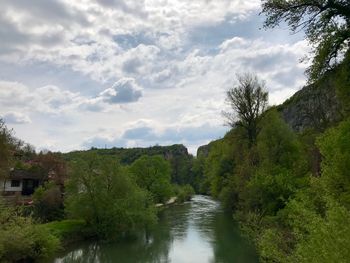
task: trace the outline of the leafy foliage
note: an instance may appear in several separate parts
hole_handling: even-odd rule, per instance
[[[182,203],[186,201],[192,200],[191,199],[192,197],[195,193],[194,188],[193,190],[192,186],[187,184],[182,186],[176,185],[174,187],[174,191],[177,198],[177,202]]]
[[[144,155],[133,163],[130,168],[131,173],[135,176],[136,181],[139,187],[141,187],[152,193],[153,199],[156,203],[167,201],[171,197],[172,193],[172,187],[170,183],[170,164],[161,156],[148,156]]]
[[[314,81],[318,79],[328,70],[332,68],[340,62],[345,53],[349,51],[350,31],[350,3],[346,0],[316,0],[312,1],[308,0],[263,0],[263,7],[262,11],[267,17],[265,23],[265,27],[275,27],[284,21],[288,24],[293,32],[300,30],[305,30],[306,35],[311,44],[314,45],[314,51],[315,55],[311,67],[307,70],[310,80]]]
[[[0,262],[12,262],[25,259],[44,259],[56,252],[59,247],[59,239],[50,234],[48,230],[40,225],[36,225],[31,218],[22,216],[18,209],[6,207],[3,203],[0,203]]]
[[[63,219],[64,213],[63,196],[59,186],[50,181],[45,184],[37,188],[33,195],[34,207],[33,206],[34,217],[38,219],[43,222],[53,221],[56,220]]]
[[[150,156],[160,155],[170,162],[171,168],[171,182],[177,184],[193,184],[193,176],[191,172],[192,162],[192,156],[188,154],[187,150],[185,146],[180,144],[177,144],[169,146],[154,146],[146,148],[121,148],[101,149],[93,148],[87,151],[76,151],[65,154],[62,156],[68,161],[72,161],[83,158],[87,155],[91,154],[95,154],[100,156],[111,157],[115,157],[119,160],[122,165],[130,165],[134,162],[140,158],[145,155]]]
[[[87,158],[74,162],[67,187],[66,210],[70,217],[78,219],[84,219],[90,229],[92,234],[104,239],[114,239],[129,234],[138,227],[150,224],[155,221],[155,211],[148,193],[138,187],[129,175],[125,167],[121,167],[114,159],[102,158],[95,155],[92,155]]]
[[[14,161],[12,156],[12,152],[15,148],[16,140],[13,135],[11,130],[8,129],[4,121],[0,118],[0,178],[5,176],[7,175],[12,162]]]
[[[322,136],[318,139],[317,143],[323,156],[322,169],[322,182],[326,193],[343,205],[350,209],[350,179],[349,175],[350,167],[350,120],[348,120],[343,122],[338,126],[329,130]]]

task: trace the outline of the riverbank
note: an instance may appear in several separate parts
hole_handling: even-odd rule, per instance
[[[48,223],[42,225],[47,231],[60,240],[60,248],[61,250],[77,242],[81,242],[85,240],[94,240],[95,238],[90,234],[87,226],[84,220],[65,219],[67,220],[55,221]],[[173,196],[167,201],[163,203],[154,204],[160,214],[164,209],[169,208],[174,205],[182,203],[185,201],[191,201],[192,195],[186,194],[186,198],[178,198],[178,196]]]
[[[55,221],[41,225],[45,228],[53,235],[59,239],[61,247],[63,248],[68,245],[78,241],[81,241],[86,238],[86,224],[84,220],[78,220],[66,219],[68,220],[56,221]]]

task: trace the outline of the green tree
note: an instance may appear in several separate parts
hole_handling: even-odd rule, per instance
[[[5,177],[7,174],[10,167],[10,163],[12,158],[11,153],[12,144],[14,139],[11,132],[7,127],[4,121],[0,118],[0,178]]]
[[[169,199],[172,193],[172,187],[170,182],[171,174],[171,170],[169,162],[159,155],[151,156],[144,155],[134,162],[130,167],[130,171],[134,176],[139,187],[143,188],[151,193],[155,202],[164,202]]]
[[[271,167],[272,166],[277,166],[292,170],[292,169],[300,174],[304,175],[306,169],[302,150],[302,146],[297,136],[284,120],[281,117],[277,111],[271,108],[265,115],[262,120],[261,127],[261,131],[258,137],[257,145],[257,149],[259,157],[259,166]]]
[[[225,140],[218,140],[211,143],[211,147],[205,164],[204,171],[205,178],[209,179],[210,185],[210,194],[215,197],[219,197],[222,189],[227,183],[228,177],[232,175],[233,167],[232,148],[230,144]]]
[[[206,181],[207,183],[206,177],[205,179],[204,175],[205,157],[201,155],[194,158],[193,157],[191,170],[192,176],[191,185],[192,185],[196,193],[200,193],[203,194],[208,193],[207,188]]]
[[[294,253],[291,257],[294,260],[298,262],[312,263],[325,262],[348,262],[350,255],[349,246],[350,248],[350,214],[348,210],[334,202],[327,211],[325,218],[319,219],[312,222],[309,226],[309,234],[298,244]]]
[[[289,196],[285,206],[277,212],[275,217],[263,226],[262,233],[257,235],[259,250],[263,259],[267,262],[347,262],[349,257],[349,241],[348,237],[350,233],[349,221],[350,215],[349,211],[350,207],[350,182],[348,176],[350,157],[350,121],[344,121],[336,127],[330,129],[318,138],[317,142],[323,158],[322,165],[322,172],[320,177],[308,177],[307,184],[299,185],[294,189],[295,194]],[[271,203],[265,199],[261,202],[265,204]],[[271,186],[263,192],[272,191]],[[277,196],[271,197],[278,200]],[[291,184],[285,183],[286,186]]]
[[[285,229],[284,233],[279,229],[278,235],[283,237],[278,242],[280,248],[287,243],[287,248],[283,251],[285,262],[347,262],[349,257],[349,252],[348,248],[350,244],[348,237],[350,233],[350,215],[349,210],[344,207],[325,192],[324,187],[321,182],[322,178],[311,178],[309,187],[299,191],[295,198],[291,199],[288,203],[285,209],[281,210],[279,214],[278,221],[283,225],[279,228]],[[268,252],[270,247],[277,243],[277,240],[271,240],[269,245],[265,243],[265,251]]]
[[[264,27],[275,27],[283,21],[287,23],[293,32],[304,30],[308,40],[314,47],[314,51],[315,55],[311,66],[307,71],[311,81],[317,80],[327,71],[339,63],[342,59],[345,53],[349,51],[350,31],[350,2],[347,0],[262,0],[262,12],[267,16]]]
[[[84,219],[93,234],[103,239],[113,239],[130,234],[137,228],[152,224],[155,220],[155,210],[148,193],[137,186],[125,167],[120,166],[118,162],[112,158],[102,157],[93,154],[85,156],[84,160],[76,160],[72,165],[72,170],[67,185],[66,211],[70,217],[78,219]]]
[[[288,200],[305,182],[304,176],[307,171],[307,166],[304,160],[302,148],[297,137],[284,121],[281,118],[275,110],[270,110],[264,117],[262,123],[262,128],[257,140],[257,152],[259,161],[253,176],[249,181],[247,186],[247,190],[243,195],[248,210],[256,211],[263,215],[275,215],[279,210],[283,208]]]
[[[33,210],[34,214],[33,216],[40,221],[45,222],[63,219],[64,213],[63,196],[60,187],[52,182],[48,182],[36,189],[33,195],[33,201],[34,201],[33,205],[34,209]]]
[[[191,169],[193,158],[192,160],[191,156],[185,155],[176,155],[178,156],[174,156],[171,158],[169,160],[171,167],[171,182],[177,184],[183,185],[186,184],[191,183],[192,178]]]
[[[350,116],[350,63],[350,52],[348,52],[339,68],[336,72],[335,81],[337,96],[340,99],[344,116]]]
[[[228,123],[231,127],[242,126],[246,130],[248,139],[251,145],[255,143],[256,137],[258,133],[258,125],[261,114],[266,110],[268,101],[268,94],[265,90],[265,86],[264,82],[260,81],[256,76],[250,74],[246,74],[237,76],[238,84],[239,85],[235,86],[227,91],[227,101],[233,111],[227,112],[223,112],[224,117],[226,117]]]
[[[36,172],[41,174],[43,180],[49,180],[55,182],[56,185],[60,186],[61,191],[63,192],[64,188],[64,182],[67,176],[67,166],[60,153],[55,153],[49,152],[44,154],[41,152],[37,155],[36,155],[34,159],[37,164],[38,171]]]
[[[322,173],[321,179],[327,194],[332,197],[350,210],[350,179],[349,175],[350,167],[350,119],[341,123],[336,127],[328,130],[318,139],[317,144],[323,157],[323,160],[321,165]]]

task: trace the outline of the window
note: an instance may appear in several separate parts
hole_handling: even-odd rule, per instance
[[[11,180],[11,187],[19,187],[20,185],[20,181],[18,180]]]

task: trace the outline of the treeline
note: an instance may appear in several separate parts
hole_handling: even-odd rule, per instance
[[[230,91],[235,92],[233,97],[228,97],[234,113],[238,116],[233,128],[223,139],[211,142],[208,146],[201,149],[194,165],[202,174],[204,178],[199,186],[201,190],[221,200],[226,209],[233,212],[234,218],[239,221],[244,232],[256,245],[262,262],[347,262],[350,257],[350,175],[350,123],[348,107],[350,99],[350,54],[348,53],[343,63],[326,76],[332,76],[332,83],[337,89],[337,95],[342,107],[341,118],[336,122],[314,122],[320,124],[297,133],[285,122],[277,108],[261,109],[261,114],[253,115],[243,115],[241,111],[249,112],[250,107],[254,109],[254,103],[260,107],[262,97],[257,96],[258,90],[263,94],[262,84],[253,77],[243,76],[244,81]],[[324,105],[325,109],[333,105]],[[253,128],[255,136],[251,136]],[[245,116],[252,116],[250,120]]]
[[[193,188],[188,184],[179,183],[177,175],[186,176],[191,170],[181,170],[185,175],[181,175],[180,170],[174,170],[183,162],[192,162],[184,146],[171,146],[165,150],[157,146],[152,149],[152,154],[146,156],[147,152],[141,149],[131,150],[122,149],[124,155],[116,154],[116,148],[106,155],[107,150],[95,150],[65,154],[57,153],[42,153],[36,154],[32,147],[25,146],[18,146],[18,141],[7,128],[5,123],[1,121],[0,142],[3,146],[1,153],[1,160],[7,160],[1,163],[1,179],[11,179],[11,174],[15,171],[24,171],[40,178],[41,186],[36,189],[32,197],[33,202],[25,206],[15,206],[6,204],[0,199],[0,261],[5,262],[26,259],[40,259],[49,257],[66,243],[78,239],[94,238],[109,241],[134,236],[139,231],[151,227],[156,223],[160,205],[165,203],[172,197],[176,197],[178,202],[183,202],[190,199],[194,192]]]
[[[187,149],[184,145],[180,144],[176,144],[169,146],[153,146],[145,148],[118,148],[114,147],[109,149],[99,149],[94,147],[89,150],[85,151],[75,151],[68,153],[64,154],[63,157],[66,161],[70,161],[76,158],[81,158],[88,154],[95,154],[99,156],[107,156],[117,158],[122,165],[129,165],[141,157],[145,155],[150,156],[159,155],[164,157],[170,163],[171,167],[171,182],[175,184],[181,184],[179,185],[188,184],[194,185],[194,176],[191,171],[193,156],[188,153]]]

